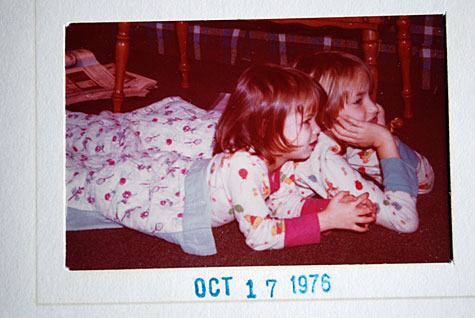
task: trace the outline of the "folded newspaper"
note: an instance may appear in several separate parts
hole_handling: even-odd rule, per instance
[[[65,56],[66,76],[66,105],[86,101],[111,98],[115,84],[115,64],[111,63],[104,65],[99,63],[91,51],[84,49],[67,51]],[[146,96],[150,90],[157,87],[157,81],[126,71],[124,78],[124,92],[125,96]]]

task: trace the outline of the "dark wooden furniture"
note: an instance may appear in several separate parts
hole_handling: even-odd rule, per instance
[[[390,18],[384,17],[354,17],[352,18],[334,18],[312,19],[288,19],[270,20],[280,24],[298,23],[313,27],[332,26],[347,29],[361,29],[362,35],[362,47],[364,55],[364,60],[373,72],[375,84],[375,89],[372,96],[375,101],[379,81],[378,62],[377,57],[379,49],[379,26]],[[402,95],[405,107],[404,114],[406,118],[412,117],[411,103],[412,91],[410,83],[410,61],[411,45],[409,29],[409,18],[406,16],[401,16],[396,19],[398,30],[397,39],[397,43],[402,75]]]
[[[115,86],[112,97],[113,101],[113,112],[120,112],[124,97],[123,89],[126,66],[128,58],[130,45],[130,32],[131,22],[124,22],[122,23],[118,23],[118,30],[115,50],[116,76],[115,82]]]
[[[390,18],[384,17],[353,17],[351,18],[331,18],[309,19],[273,19],[269,21],[282,24],[298,23],[313,27],[332,26],[348,29],[362,29],[362,47],[364,55],[364,59],[371,69],[374,75],[375,81],[375,89],[373,93],[373,98],[376,98],[377,90],[379,79],[377,58],[379,47],[379,29],[380,25]],[[396,18],[397,30],[397,45],[399,58],[401,65],[402,90],[401,93],[404,103],[404,117],[409,118],[413,116],[411,107],[412,91],[410,80],[411,48],[411,42],[409,29],[410,21],[407,16],[401,16]],[[116,46],[116,78],[115,89],[113,94],[114,112],[119,112],[121,107],[124,96],[123,91],[123,83],[126,63],[128,59],[130,22],[119,23]],[[187,44],[188,22],[181,21],[176,23],[176,29],[180,55],[180,61],[179,68],[182,74],[181,88],[189,88],[189,73],[190,67],[187,56]]]

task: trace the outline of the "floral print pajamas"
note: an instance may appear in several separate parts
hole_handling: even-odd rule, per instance
[[[300,194],[295,182],[295,163],[287,162],[274,175],[269,175],[265,162],[262,158],[243,151],[239,151],[233,154],[222,153],[213,157],[209,167],[209,188],[211,199],[212,216],[211,226],[219,226],[237,220],[241,231],[246,238],[246,243],[255,250],[278,249],[289,246],[318,243],[320,239],[320,233],[317,212],[324,210],[328,204],[328,200],[319,200],[305,197]]]
[[[321,133],[316,147],[308,161],[300,163],[296,169],[297,183],[305,194],[309,195],[315,193],[324,198],[331,198],[341,191],[347,191],[356,196],[365,192],[369,192],[369,198],[377,207],[377,223],[387,228],[401,232],[412,232],[416,230],[418,225],[418,216],[416,206],[417,189],[414,194],[403,191],[381,190],[376,183],[363,177],[362,173],[374,178],[378,182],[382,182],[380,163],[375,151],[371,149],[364,150],[349,148],[346,155],[339,155],[340,147],[335,141],[325,134]],[[420,193],[430,191],[433,185],[434,176],[432,168],[426,158],[414,152],[417,157],[417,169],[414,167],[414,174],[417,170],[417,181]]]

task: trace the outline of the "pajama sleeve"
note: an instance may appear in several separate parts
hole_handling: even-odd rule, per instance
[[[400,140],[398,138],[398,149],[402,157],[402,160],[406,162],[410,162],[415,165],[417,173],[418,185],[418,193],[421,194],[428,193],[432,190],[434,183],[434,172],[427,158],[423,156],[409,147]],[[372,178],[381,185],[382,183],[382,177],[379,159],[374,149],[359,149],[348,147],[346,155],[346,158],[350,165],[353,169]]]
[[[279,208],[288,210],[290,215],[295,216],[290,218],[276,217],[276,210],[271,209],[266,201],[270,194],[270,190],[267,172],[265,168],[241,160],[230,165],[226,189],[232,202],[235,217],[239,224],[240,231],[245,235],[247,245],[256,250],[280,249],[286,246],[290,246],[317,243],[321,240],[317,213],[310,213],[300,217],[300,212],[305,202],[297,192]]]
[[[294,162],[283,166],[279,173],[280,181],[279,189],[272,193],[271,194],[268,200],[268,206],[270,207],[273,216],[281,218],[291,218],[301,216],[299,215],[315,212],[321,212],[328,206],[329,200],[325,199],[315,199],[309,197],[300,191],[295,182],[295,177]]]
[[[302,167],[298,174],[302,182],[324,198],[331,198],[341,191],[347,191],[356,196],[365,192],[369,192],[369,198],[377,207],[377,218],[376,223],[390,229],[402,232],[414,232],[418,226],[418,216],[416,208],[416,200],[414,190],[418,188],[415,178],[410,178],[412,172],[407,170],[408,165],[399,159],[389,160],[383,168],[384,177],[389,179],[385,182],[385,191],[381,190],[376,184],[363,178],[358,171],[354,170],[345,158],[338,154],[338,150],[327,145],[320,146],[311,158]],[[398,174],[403,174],[410,177],[404,180],[397,178]]]

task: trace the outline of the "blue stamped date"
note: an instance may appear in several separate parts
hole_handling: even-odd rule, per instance
[[[307,295],[316,294],[321,292],[325,293],[329,293],[332,287],[331,282],[331,278],[327,273],[321,274],[293,275],[287,280],[270,279],[258,280],[249,279],[245,282],[237,282],[233,280],[233,276],[221,277],[222,278],[213,277],[208,279],[200,278],[196,278],[194,282],[194,291],[197,298],[208,298],[225,297],[233,295],[233,287],[241,292],[241,296],[250,299],[274,298],[278,294],[281,296],[285,296],[290,293],[297,295]],[[245,288],[241,288],[240,284],[244,284]],[[244,290],[247,292],[242,292]]]

